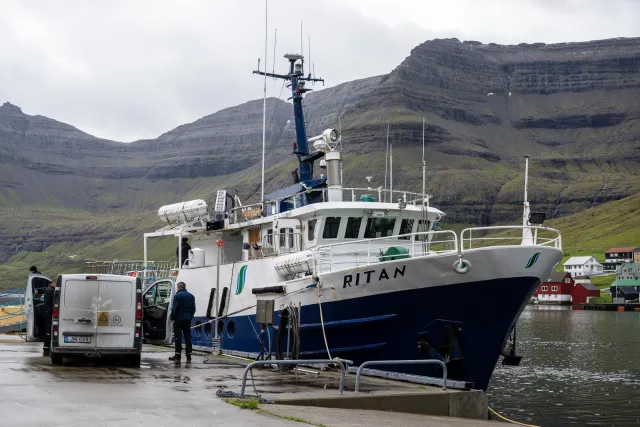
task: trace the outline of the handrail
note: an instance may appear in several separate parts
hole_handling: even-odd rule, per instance
[[[360,365],[357,370],[356,376],[355,393],[359,392],[360,381],[360,377],[364,368],[367,366],[376,365],[389,365],[412,364],[438,364],[442,367],[443,371],[442,382],[442,389],[446,391],[447,373],[447,368],[444,362],[434,359],[422,359],[418,360],[390,360],[368,361],[365,362]]]
[[[472,232],[477,231],[481,232],[501,230],[520,230],[529,229],[533,232],[532,236],[533,246],[552,246],[559,249],[562,249],[562,237],[560,231],[552,228],[532,225],[533,226],[501,226],[473,227],[467,228],[461,231],[460,236],[460,245],[461,251],[472,249],[472,244],[473,240],[483,241],[502,240],[522,240],[522,236],[506,236],[486,237],[472,237]],[[555,233],[555,237],[540,237],[538,234],[539,231],[545,231]],[[465,242],[468,242],[468,247],[465,247]],[[468,234],[468,239],[464,236]]]
[[[346,373],[346,369],[341,359],[334,359],[315,360],[313,359],[307,360],[260,360],[249,363],[245,368],[243,373],[240,397],[244,397],[248,372],[255,366],[262,365],[311,365],[315,364],[318,365],[335,364],[340,367],[341,373],[339,387],[339,395],[343,394],[344,381]]]

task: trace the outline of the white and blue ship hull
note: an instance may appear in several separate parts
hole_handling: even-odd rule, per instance
[[[508,246],[464,251],[464,257],[471,264],[467,273],[458,273],[452,267],[457,255],[436,255],[385,262],[360,268],[333,272],[320,276],[321,304],[327,342],[331,356],[353,360],[356,365],[369,360],[402,359],[421,359],[433,357],[421,343],[427,343],[442,357],[454,359],[448,362],[449,378],[472,383],[475,388],[486,389],[501,352],[506,337],[535,289],[562,259],[562,251],[548,247]],[[275,297],[276,307],[291,303],[301,306],[300,323],[300,349],[302,358],[328,358],[322,329],[317,290],[310,277],[285,283],[287,294]],[[255,320],[255,309],[247,309],[234,315],[242,304],[240,296],[232,292],[229,301],[229,315],[220,322],[221,349],[231,353],[256,355],[261,351],[260,326]],[[440,376],[439,368],[428,365],[394,365],[390,370],[428,376]],[[194,345],[211,346],[211,327],[194,328]],[[275,353],[276,340],[274,331],[266,335],[265,348]],[[194,325],[212,321],[202,315],[194,318]],[[278,328],[281,310],[277,309],[274,319],[274,328]],[[455,343],[450,342],[449,328],[456,328]],[[525,268],[534,257],[535,263]]]

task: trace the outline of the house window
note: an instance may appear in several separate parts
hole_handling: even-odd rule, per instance
[[[315,230],[317,222],[317,219],[313,219],[308,221],[308,236],[307,234],[308,241],[313,241],[315,237]]]
[[[368,218],[366,227],[365,232],[365,238],[375,238],[391,236],[395,225],[395,218]]]
[[[566,284],[570,283],[570,278],[565,278],[565,283],[568,283]]]
[[[359,234],[360,226],[361,226],[362,218],[358,217],[348,217],[347,222],[345,233],[345,238],[358,238]]]
[[[332,239],[337,238],[341,219],[341,217],[326,217],[323,233],[323,239]]]
[[[551,290],[555,292],[556,291],[558,291],[558,286],[552,286]]]
[[[409,234],[412,232],[414,221],[413,219],[403,219],[401,223],[400,230],[399,234],[402,235]],[[410,236],[402,236],[398,239],[409,240]]]
[[[548,286],[542,286],[541,289],[541,291],[546,292],[548,290]]]

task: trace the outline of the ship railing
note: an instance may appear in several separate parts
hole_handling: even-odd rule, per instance
[[[88,274],[105,274],[126,275],[134,277],[140,277],[144,284],[149,284],[157,279],[173,277],[177,270],[177,263],[172,261],[147,261],[146,266],[144,261],[140,260],[114,260],[112,261],[87,261],[85,264],[85,269]]]
[[[366,239],[349,242],[343,242],[320,246],[314,249],[314,265],[317,273],[324,273],[336,270],[359,267],[382,262],[400,259],[412,258],[449,253],[459,253],[457,234],[450,230],[437,231],[420,232],[394,236]]]
[[[466,250],[492,246],[506,246],[519,245],[544,246],[562,249],[562,238],[559,230],[551,228],[539,226],[494,226],[490,227],[476,227],[464,229],[460,234],[460,247],[462,251]],[[523,240],[523,234],[526,228],[530,230],[530,236]]]
[[[422,204],[432,197],[431,195],[406,191],[400,190],[396,190],[384,189],[380,187],[376,188],[353,188],[345,187],[343,190],[343,198],[350,197],[352,202],[360,201],[360,196],[369,195],[377,195],[377,201],[387,203],[395,203],[399,201],[404,203],[418,206]]]
[[[280,255],[298,252],[302,251],[302,234],[298,232],[281,232],[277,233],[269,234],[263,237],[261,252],[264,257],[271,256]]]

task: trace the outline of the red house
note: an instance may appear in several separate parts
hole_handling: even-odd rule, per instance
[[[573,289],[571,294],[572,298],[572,303],[575,305],[579,305],[584,304],[594,297],[600,297],[600,290],[594,285],[590,283],[577,283]]]
[[[546,281],[541,283],[534,293],[534,297],[541,303],[554,304],[571,304],[572,300],[572,291],[574,288],[574,281],[570,273],[564,272],[553,272]]]

